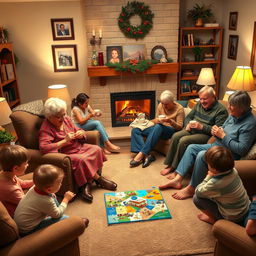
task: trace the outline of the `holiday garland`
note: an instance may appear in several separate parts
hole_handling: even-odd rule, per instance
[[[146,70],[152,66],[152,64],[155,64],[159,62],[156,60],[128,60],[121,63],[111,63],[109,62],[105,64],[107,66],[113,68],[118,71],[122,71],[123,72],[128,71],[133,73],[142,72]]]
[[[148,33],[153,26],[153,19],[154,15],[147,5],[146,5],[142,2],[132,1],[134,2],[128,2],[128,4],[127,5],[122,7],[122,11],[119,16],[118,20],[118,24],[120,29],[124,34],[126,37],[131,38],[135,38],[136,40],[144,38],[147,33],[148,35]],[[140,25],[136,25],[134,26],[130,24],[130,18],[135,15],[138,15],[141,19],[141,23]]]

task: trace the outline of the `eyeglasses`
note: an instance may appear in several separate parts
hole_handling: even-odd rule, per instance
[[[63,119],[65,117],[66,113],[65,113],[61,115],[54,115],[53,117],[57,119]]]

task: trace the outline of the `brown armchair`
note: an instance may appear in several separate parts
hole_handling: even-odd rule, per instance
[[[218,220],[213,226],[213,233],[216,239],[216,242],[214,256],[245,256],[256,256],[256,236],[248,236],[245,230],[245,228],[234,223],[226,220]],[[255,188],[256,180],[256,169],[255,160],[240,160],[235,162],[235,166],[238,171],[241,178],[250,198],[256,194],[256,186]]]
[[[14,111],[10,116],[16,133],[17,135],[19,144],[23,146],[28,149],[30,155],[29,166],[26,172],[31,172],[37,167],[42,164],[52,164],[57,166],[63,169],[65,176],[63,180],[61,188],[57,194],[61,196],[68,190],[77,193],[77,188],[74,181],[72,171],[72,167],[71,160],[68,155],[60,153],[50,153],[43,155],[39,152],[38,137],[39,130],[43,121],[43,117],[38,116],[25,111]],[[98,131],[87,131],[86,134],[87,138],[87,142],[91,144],[99,144],[99,135]]]
[[[82,234],[86,227],[84,222],[82,218],[77,217],[73,216],[52,225],[36,232],[21,238],[19,237],[18,232],[18,228],[16,224],[12,218],[11,218],[3,204],[0,201],[0,255],[2,256],[6,255],[11,256],[42,256],[46,255],[57,256],[79,256],[80,254],[78,236]]]

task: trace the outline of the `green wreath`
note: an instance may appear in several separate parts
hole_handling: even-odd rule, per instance
[[[122,11],[119,16],[118,20],[118,24],[120,29],[126,37],[131,38],[135,38],[136,40],[144,38],[146,34],[148,34],[150,30],[153,26],[153,19],[154,15],[150,9],[149,10],[149,6],[147,6],[142,2],[132,1],[134,2],[128,2],[128,4],[124,7],[123,5],[122,10]],[[134,26],[130,24],[130,18],[135,15],[136,15],[140,16],[141,20],[141,24],[139,25]]]

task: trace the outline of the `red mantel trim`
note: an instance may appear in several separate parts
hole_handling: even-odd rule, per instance
[[[110,68],[106,66],[90,66],[87,68],[88,76],[91,77],[99,77],[100,81],[100,85],[106,85],[106,77],[117,76],[121,76],[134,75],[133,73],[129,72],[119,72],[114,69],[115,68]],[[172,73],[178,73],[178,63],[157,63],[159,64],[154,64],[147,70],[145,72],[137,73],[135,74],[158,74],[159,76],[160,83],[165,83],[167,74]]]

